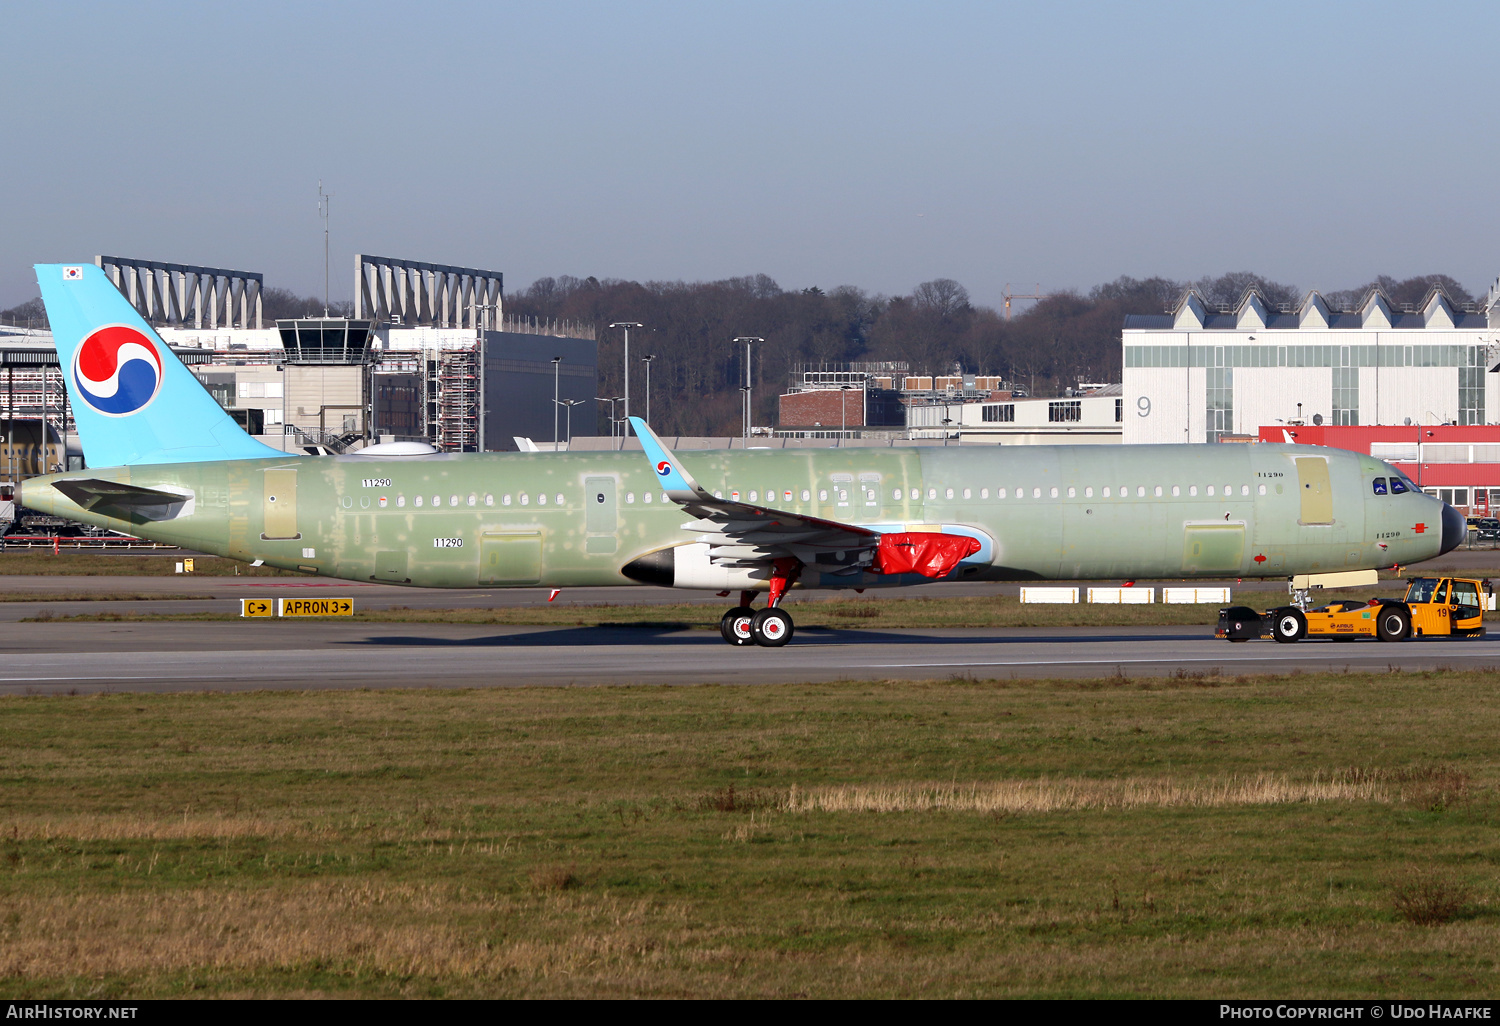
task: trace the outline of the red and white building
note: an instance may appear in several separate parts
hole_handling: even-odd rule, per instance
[[[1321,445],[1363,453],[1395,465],[1426,492],[1473,514],[1492,515],[1500,506],[1500,425],[1406,424],[1383,426],[1345,426],[1298,424],[1281,424],[1259,427],[1259,441]]]

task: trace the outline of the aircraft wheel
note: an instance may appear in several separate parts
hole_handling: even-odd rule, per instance
[[[1282,643],[1291,643],[1299,641],[1307,635],[1307,621],[1301,611],[1294,608],[1286,608],[1277,612],[1274,624],[1273,634],[1276,641]]]
[[[767,608],[755,613],[751,623],[751,630],[755,643],[764,647],[780,647],[785,645],[793,635],[794,629],[791,617],[783,610],[776,608]]]
[[[1382,608],[1378,616],[1377,625],[1377,636],[1381,641],[1392,642],[1404,640],[1410,633],[1410,622],[1408,613],[1397,606],[1389,605]]]
[[[737,646],[747,646],[755,643],[751,625],[755,614],[749,607],[742,606],[731,609],[723,615],[720,625],[721,635],[727,643]]]

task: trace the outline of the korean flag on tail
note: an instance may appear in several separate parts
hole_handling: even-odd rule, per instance
[[[83,270],[81,266],[64,266],[62,270],[62,276],[64,281],[75,281],[82,280],[83,276]]]

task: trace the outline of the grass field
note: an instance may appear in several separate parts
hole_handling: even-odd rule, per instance
[[[1495,676],[1491,672],[1044,682],[982,682],[34,697],[0,701],[0,997],[207,996],[1494,996],[1500,935]]]
[[[1091,604],[1022,604],[1011,595],[962,598],[818,598],[792,598],[787,606],[799,628],[826,627],[843,629],[1089,627],[1191,625],[1212,629],[1217,623],[1220,604],[1125,605]],[[725,606],[705,603],[554,605],[542,602],[527,606],[435,608],[415,609],[399,605],[375,610],[359,609],[357,595],[354,621],[382,622],[591,627],[609,626],[717,630]],[[122,610],[68,615],[46,611],[21,622],[98,622],[229,621],[241,618],[228,607],[223,612],[145,613]],[[1271,592],[1246,592],[1235,601],[1265,608],[1283,599]],[[1333,601],[1344,596],[1367,599],[1370,589],[1325,592],[1319,601]]]
[[[799,627],[871,628],[1085,626],[1112,626],[1177,624],[1216,625],[1219,605],[1022,605],[1015,597],[995,596],[979,598],[861,599],[823,599],[789,602],[788,607]],[[565,626],[610,626],[717,630],[725,605],[696,603],[648,605],[611,604],[555,605],[540,602],[530,606],[413,609],[403,606],[374,610],[355,610],[354,621],[381,622]],[[43,612],[22,622],[87,622],[220,621],[240,619],[238,612],[140,613],[127,610],[68,615]]]
[[[0,576],[176,576],[175,564],[185,559],[181,552],[156,553],[106,554],[85,550],[68,551],[65,543],[58,554],[44,551],[24,552],[0,552]],[[237,560],[214,556],[195,556],[194,576],[306,577],[306,574],[263,566],[257,567]]]

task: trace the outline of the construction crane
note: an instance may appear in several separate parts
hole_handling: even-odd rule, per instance
[[[1039,283],[1034,284],[1034,292],[1027,294],[1011,292],[1012,286],[1007,282],[1003,294],[1005,320],[1011,320],[1012,299],[1024,299],[1039,300],[1046,297],[1041,293]]]

